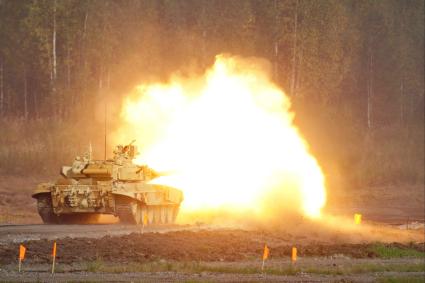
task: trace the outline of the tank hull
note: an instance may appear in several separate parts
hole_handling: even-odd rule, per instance
[[[59,223],[86,222],[81,219],[87,219],[87,223],[93,221],[94,217],[86,217],[90,215],[110,214],[119,217],[121,222],[128,224],[169,224],[174,223],[183,197],[182,193],[178,190],[173,188],[157,185],[151,185],[144,183],[124,183],[112,184],[108,186],[104,184],[100,185],[83,185],[79,184],[69,185],[58,185],[54,184],[44,189],[44,191],[36,193],[32,196],[38,200],[38,211],[44,223]],[[75,221],[77,219],[82,221]]]

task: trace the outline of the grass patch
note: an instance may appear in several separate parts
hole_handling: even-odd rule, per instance
[[[387,277],[379,278],[377,281],[377,282],[382,283],[423,283],[424,281],[423,275],[420,275],[416,277],[410,277],[412,276],[406,277]]]
[[[388,259],[391,258],[414,257],[417,258],[425,258],[425,253],[416,250],[411,248],[403,248],[385,245],[380,243],[378,243],[373,245],[370,249],[371,252],[373,252],[379,256],[379,257]]]
[[[143,263],[134,263],[117,265],[105,264],[101,261],[97,260],[86,264],[87,271],[92,272],[120,273],[133,272],[162,272],[166,271],[170,272],[195,273],[207,272],[214,273],[237,274],[262,274],[261,266],[226,265],[214,265],[206,263],[194,262],[182,262],[158,261]],[[363,263],[350,266],[320,267],[302,267],[287,265],[283,265],[279,267],[266,267],[264,273],[272,275],[296,275],[300,273],[327,275],[343,275],[367,273],[386,272],[425,272],[425,267],[422,263],[396,264],[385,264]]]
[[[343,267],[315,268],[302,268],[301,271],[305,273],[317,274],[330,275],[340,275],[359,274],[366,273],[389,272],[425,272],[425,266],[422,264],[385,264],[365,263],[355,265]]]
[[[106,266],[102,259],[98,258],[96,260],[89,262],[86,263],[85,269],[89,272],[102,272],[102,271],[105,267]]]
[[[420,263],[421,264],[415,264],[409,263],[411,264],[389,264],[385,265],[379,264],[361,264],[350,267],[349,273],[363,273],[384,272],[391,272],[389,271],[396,272],[425,272],[425,265]]]

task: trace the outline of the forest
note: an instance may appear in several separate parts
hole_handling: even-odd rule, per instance
[[[87,138],[102,147],[103,131],[98,107],[107,99],[117,101],[141,81],[166,81],[175,72],[185,75],[202,71],[213,63],[215,55],[223,53],[247,57],[265,58],[270,62],[273,79],[291,99],[296,124],[305,137],[327,176],[328,185],[352,187],[397,184],[424,184],[424,0],[381,0],[377,1],[355,0],[152,0],[0,0],[0,172],[28,172],[50,174],[88,144]],[[116,114],[111,115],[110,120],[114,121]]]

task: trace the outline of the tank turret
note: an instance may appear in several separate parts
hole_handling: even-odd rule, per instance
[[[62,178],[54,182],[39,184],[32,196],[37,200],[38,211],[44,223],[69,223],[93,221],[101,214],[111,214],[119,217],[121,223],[136,224],[144,222],[148,224],[166,224],[175,222],[183,196],[181,191],[172,187],[149,183],[160,175],[146,165],[141,166],[132,162],[138,153],[134,141],[126,146],[119,145],[113,150],[113,159],[103,160],[91,160],[91,150],[82,157],[76,156],[71,166],[62,166],[61,171]]]

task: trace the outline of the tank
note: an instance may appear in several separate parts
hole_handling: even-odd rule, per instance
[[[170,224],[175,222],[183,196],[182,191],[172,187],[149,183],[161,175],[145,165],[141,166],[134,164],[133,161],[137,153],[137,148],[132,143],[126,146],[118,145],[113,152],[113,159],[103,160],[91,160],[91,150],[82,157],[77,156],[71,166],[62,166],[61,171],[61,177],[57,181],[39,184],[32,195],[37,201],[38,212],[44,223],[51,224],[83,223],[96,222],[103,213],[117,216],[122,224]]]

